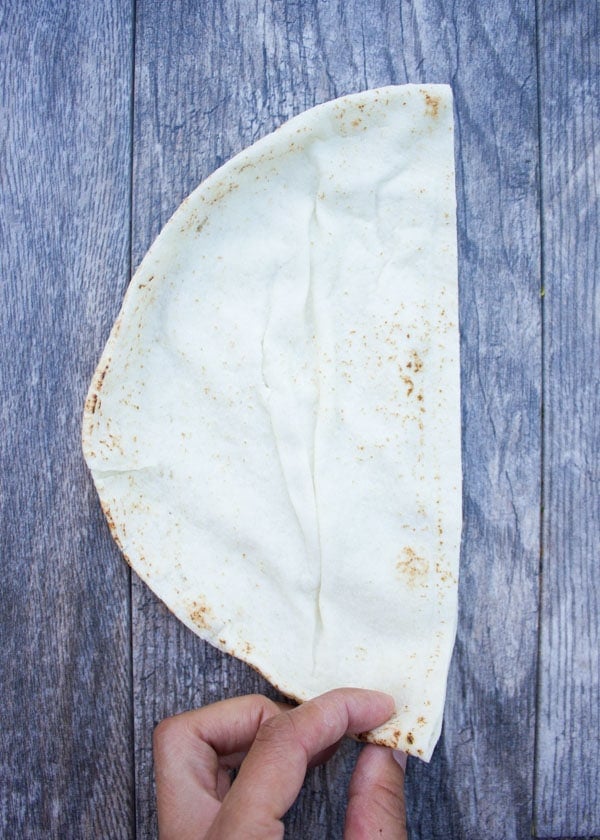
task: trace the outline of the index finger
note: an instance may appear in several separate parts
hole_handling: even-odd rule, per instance
[[[390,696],[377,692],[351,688],[334,690],[307,702],[296,708],[270,718],[262,724],[234,783],[224,802],[208,837],[242,836],[281,837],[280,819],[290,807],[300,791],[309,762],[314,756],[336,742],[345,734],[365,731],[384,723],[394,713],[394,701]]]

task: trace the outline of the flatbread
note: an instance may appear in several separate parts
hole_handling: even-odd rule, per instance
[[[88,393],[83,426],[84,452],[115,540],[136,572],[190,629],[217,647],[251,664],[284,693],[301,701],[344,684],[379,689],[395,696],[398,714],[364,738],[429,759],[440,732],[448,667],[455,635],[461,514],[459,357],[452,101],[449,87],[441,85],[387,87],[337,99],[299,115],[218,169],[185,200],[159,235],[134,276]]]

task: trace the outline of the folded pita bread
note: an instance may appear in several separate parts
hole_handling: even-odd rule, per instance
[[[284,693],[301,701],[344,684],[382,690],[396,697],[397,715],[364,738],[429,759],[440,732],[448,667],[455,635],[461,504],[458,322],[452,103],[447,85],[389,87],[344,97],[303,113],[231,160],[196,189],[171,218],[136,272],[92,383],[86,403],[83,430],[84,453],[115,539],[133,568],[188,627],[215,646],[250,663]]]

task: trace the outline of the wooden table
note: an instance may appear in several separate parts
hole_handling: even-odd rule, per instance
[[[244,691],[273,691],[248,667],[213,650],[180,625],[128,569],[109,535],[80,452],[80,422],[85,391],[130,277],[155,235],[189,190],[223,162],[297,112],[338,95],[390,83],[444,81],[454,86],[460,271],[464,485],[464,525],[459,630],[449,683],[444,733],[430,766],[411,760],[406,780],[411,838],[473,838],[580,837],[600,834],[599,501],[599,291],[598,286],[599,4],[594,0],[413,0],[170,0],[101,0],[97,2],[4,0],[0,14],[2,327],[1,332],[2,694],[0,835],[9,838],[150,838],[156,833],[150,734],[156,721],[172,713]],[[327,767],[311,772],[299,800],[286,819],[289,838],[340,838],[346,787],[358,747],[348,742]]]

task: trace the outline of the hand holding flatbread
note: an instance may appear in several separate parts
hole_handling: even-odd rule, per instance
[[[321,763],[333,754],[344,734],[373,726],[387,719],[394,708],[392,698],[378,693],[354,689],[337,689],[292,709],[259,695],[233,698],[166,719],[155,729],[154,746],[159,834],[163,839],[192,840],[240,837],[281,838],[283,834],[282,818],[299,793],[308,767]],[[351,779],[344,837],[348,840],[378,836],[406,838],[403,792],[404,772],[387,749],[368,744],[362,751]],[[232,785],[229,771],[234,768],[240,770]]]

